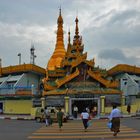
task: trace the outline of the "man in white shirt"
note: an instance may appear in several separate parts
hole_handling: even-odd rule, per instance
[[[73,114],[74,118],[77,118],[78,111],[78,107],[76,106],[74,106],[73,110]]]
[[[112,135],[116,136],[119,131],[120,133],[120,122],[121,112],[117,107],[116,105],[113,105],[113,109],[110,114],[109,119],[112,123],[111,131],[112,131],[115,133]]]

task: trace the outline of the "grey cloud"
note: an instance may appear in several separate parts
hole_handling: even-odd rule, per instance
[[[0,47],[1,49],[0,54],[0,58],[2,58],[2,64],[3,66],[12,65],[17,65],[18,63],[18,58],[17,54],[20,53],[22,54],[22,62],[29,63],[30,61],[30,41],[27,41],[26,39],[26,41],[19,37],[0,37],[0,44],[1,42]]]
[[[3,46],[2,50],[0,52],[0,58],[2,58],[2,65],[4,66],[13,65],[17,65],[19,61],[19,57],[16,55],[19,53],[21,53],[21,59],[22,63],[30,63],[30,54],[31,42],[30,40],[20,41],[22,39],[19,37],[17,38],[13,37],[9,37],[11,38],[0,38],[1,46]],[[45,68],[48,60],[50,57],[52,52],[52,48],[49,48],[50,44],[46,44],[34,43],[35,49],[35,55],[37,56],[35,60],[36,64]],[[8,43],[7,41],[6,43],[7,39],[9,40]],[[43,47],[40,47],[41,46]]]
[[[98,58],[103,59],[105,60],[103,61],[108,60],[113,61],[125,64],[129,64],[133,65],[136,64],[140,64],[139,61],[139,60],[136,56],[134,57],[135,56],[131,57],[133,56],[130,57],[126,56],[122,50],[120,49],[106,49],[101,51],[100,51],[98,55]]]
[[[114,14],[113,15],[108,22],[107,25],[112,25],[121,24],[125,24],[125,20],[126,21],[132,18],[138,18],[140,21],[140,15],[139,17],[140,11],[132,9],[131,10],[119,11],[117,11],[113,10]]]
[[[0,28],[0,46],[1,50],[0,52],[0,56],[6,59],[6,64],[17,62],[17,58],[16,54],[20,51],[25,56],[24,52],[29,52],[31,41],[32,37],[35,41],[40,37],[40,41],[36,43],[37,48],[36,51],[37,56],[36,60],[37,64],[46,65],[50,56],[52,53],[55,46],[56,36],[54,35],[54,31],[58,27],[56,23],[59,11],[59,7],[61,3],[62,9],[62,14],[64,21],[64,26],[73,26],[75,30],[75,25],[74,21],[76,16],[78,10],[79,23],[79,27],[80,33],[83,37],[83,41],[85,45],[85,51],[87,51],[89,56],[92,58],[99,53],[99,57],[102,54],[106,60],[110,60],[109,55],[113,61],[118,60],[125,62],[134,63],[139,62],[133,57],[129,58],[125,56],[123,52],[118,49],[123,48],[132,48],[140,46],[140,12],[134,5],[130,5],[129,11],[127,6],[122,12],[120,4],[118,10],[118,11],[112,9],[108,3],[112,2],[114,5],[113,0],[106,0],[102,1],[96,0],[89,0],[89,2],[82,0],[75,1],[75,0],[70,1],[66,0],[57,1],[55,0],[15,0],[0,0],[0,23],[7,24],[12,26],[18,24],[24,28],[18,28],[18,36],[12,36],[13,33],[9,33],[11,36],[4,37],[7,32],[4,33]],[[9,50],[11,53],[7,55],[13,58],[9,63],[9,59],[5,55]],[[40,27],[48,29],[43,32],[38,31]],[[25,62],[29,62],[29,53],[25,60]],[[32,26],[36,27],[31,29],[26,27],[32,27]],[[67,34],[65,34],[65,40],[67,40]],[[109,50],[107,51],[99,52],[103,50]],[[106,9],[111,9],[110,12]],[[127,5],[124,1],[124,5]],[[64,30],[68,30],[65,27]],[[72,30],[72,35],[74,32]],[[52,35],[54,38],[52,40]],[[27,36],[25,39],[25,35]],[[105,56],[105,52],[107,53]]]
[[[126,60],[126,58],[123,52],[119,49],[108,49],[100,51],[99,55],[98,55],[100,58],[109,59],[124,60]]]
[[[131,48],[140,46],[140,23],[140,12],[135,10],[123,11],[122,10],[121,14],[115,11],[109,12],[110,14],[105,14],[105,16],[110,16],[111,13],[112,14],[111,18],[107,22],[103,24],[98,27],[94,24],[94,19],[91,24],[92,28],[85,28],[83,32],[84,36],[85,43],[89,45],[86,45],[86,46],[88,50],[93,48],[94,50],[94,51],[98,52],[102,50],[102,49],[109,48],[111,49],[116,48]],[[130,26],[126,24],[126,20],[130,20],[128,19],[134,19],[137,25],[133,25],[133,22],[131,26]]]
[[[54,23],[55,20],[56,22],[56,17],[54,16],[57,16],[56,12],[58,11],[58,7],[57,3],[53,0],[50,1],[48,0],[13,0],[10,3],[9,0],[3,0],[5,1],[1,2],[0,9],[0,20],[9,23],[16,23],[16,22],[20,23],[35,24],[33,23],[40,24],[49,24],[49,25]]]

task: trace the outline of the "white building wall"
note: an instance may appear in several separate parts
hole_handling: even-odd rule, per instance
[[[9,88],[9,84],[7,84],[7,80],[12,76],[10,74],[9,77],[8,75],[6,79],[5,77],[5,80],[1,83],[0,88],[0,94],[14,94],[14,90],[12,89],[8,89],[7,91],[7,88]],[[15,82],[11,83],[11,84],[15,84],[13,83]]]
[[[24,73],[15,80],[14,81],[10,81],[9,85],[6,80],[1,83],[0,94],[16,94],[14,93],[18,90],[23,90],[21,89],[25,90],[27,89],[28,90],[32,90],[32,93],[35,94],[38,92],[39,83],[41,78],[40,77],[39,75],[32,73]],[[10,76],[10,74],[7,79],[8,80]],[[9,87],[10,85],[10,89]]]
[[[31,73],[25,73],[21,80],[20,79],[16,86],[20,86],[23,87],[21,86],[25,87],[24,86],[26,87],[30,87],[34,88],[32,89],[35,95],[37,93],[38,87],[40,80],[39,76]]]
[[[121,81],[120,84],[120,88],[123,92],[125,96],[131,96],[129,95],[133,96],[131,95],[137,95],[139,91],[139,84],[134,81],[136,80],[132,78],[131,75],[130,75],[126,73],[125,73],[120,80]]]

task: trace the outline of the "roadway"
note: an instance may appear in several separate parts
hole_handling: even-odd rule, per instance
[[[35,121],[27,120],[29,121],[23,120],[0,120],[0,139],[7,140],[43,140],[41,139],[48,140],[57,140],[55,139],[62,140],[111,140],[140,140],[140,119],[138,118],[125,118],[121,119],[121,127],[120,132],[117,137],[113,136],[111,131],[107,128],[107,120],[104,119],[100,120],[93,120],[93,125],[88,128],[87,132],[84,132],[83,126],[81,120],[73,121],[71,120],[64,124],[61,131],[59,129],[57,123],[55,123],[51,126],[47,127],[42,123],[36,123]]]

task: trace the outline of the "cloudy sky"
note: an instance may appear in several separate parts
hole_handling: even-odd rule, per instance
[[[35,60],[36,65],[46,68],[48,61],[54,50],[56,40],[56,36],[55,32],[57,28],[57,23],[56,23],[59,12],[59,8],[61,4],[62,10],[62,14],[64,22],[64,29],[65,33],[64,37],[65,43],[65,48],[67,45],[67,33],[70,27],[71,33],[71,39],[74,35],[75,23],[75,19],[78,14],[79,21],[79,29],[80,33],[83,37],[83,42],[85,46],[85,52],[88,52],[88,59],[95,58],[95,63],[101,67],[109,69],[117,64],[128,64],[140,66],[140,4],[140,0],[0,0],[0,57],[2,60],[2,66],[17,65],[19,62],[19,58],[16,54],[21,53],[21,63],[30,63],[30,51],[32,41],[35,47],[35,53],[37,56]]]

